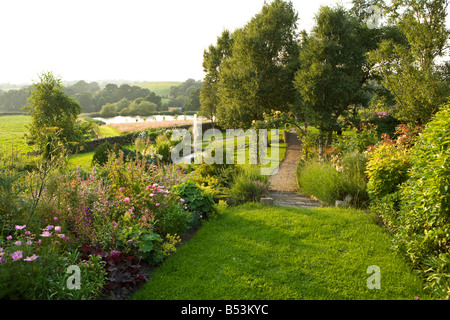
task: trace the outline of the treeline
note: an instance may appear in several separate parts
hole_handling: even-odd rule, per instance
[[[199,97],[202,82],[189,79],[178,86],[172,86],[170,93],[167,97],[162,97],[157,95],[148,89],[137,86],[126,84],[119,85],[110,83],[102,88],[97,82],[93,82],[89,83],[83,80],[79,81],[72,85],[64,87],[64,92],[69,96],[76,100],[80,105],[83,113],[97,113],[104,117],[113,117],[118,115],[135,116],[149,116],[156,112],[166,111],[170,108],[177,108],[180,112],[192,111],[196,111],[200,110]],[[20,89],[14,89],[6,91],[0,91],[0,110],[6,112],[23,112],[23,108],[27,103],[31,87],[24,87]]]
[[[429,1],[395,0],[388,5],[379,0],[353,0],[352,8],[321,6],[315,17],[315,24],[310,32],[297,30],[298,16],[290,2],[275,0],[268,4],[243,27],[232,32],[226,30],[217,38],[217,42],[204,51],[203,68],[206,74],[201,91],[201,113],[208,118],[214,117],[225,127],[249,128],[255,120],[263,120],[274,111],[288,114],[293,121],[304,122],[319,128],[323,139],[330,138],[333,132],[339,132],[345,124],[360,119],[361,111],[381,112],[408,124],[425,125],[450,95],[450,63],[438,60],[444,56],[450,33],[446,28],[448,0]]]

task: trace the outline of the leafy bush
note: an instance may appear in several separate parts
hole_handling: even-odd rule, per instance
[[[449,219],[450,207],[450,105],[446,105],[433,119],[427,126],[410,153],[411,167],[408,180],[401,186],[401,208],[399,216],[400,224],[398,231],[398,242],[400,247],[412,261],[414,265],[423,267],[425,261],[443,254],[447,254],[450,249],[450,223]],[[447,267],[446,276],[448,282],[450,278]],[[450,291],[446,292],[448,297]],[[447,281],[447,290],[449,286]]]
[[[198,214],[207,217],[211,216],[215,214],[215,205],[212,195],[208,194],[200,187],[191,181],[187,181],[183,183],[175,186],[171,190],[176,194],[183,199],[185,204],[189,210]]]
[[[216,203],[221,200],[224,200],[230,196],[229,190],[231,187],[235,177],[237,170],[236,166],[233,164],[218,164],[214,163],[210,164],[206,163],[201,164],[196,166],[196,170],[190,175],[190,180],[194,182],[200,186],[210,194],[212,195]]]
[[[236,174],[230,190],[232,201],[236,204],[247,202],[258,202],[267,193],[269,186],[269,176],[261,175],[259,166],[246,165],[241,167],[240,167]]]
[[[387,195],[398,191],[400,185],[408,179],[408,170],[410,167],[410,158],[408,150],[410,150],[402,143],[394,143],[387,135],[383,135],[383,140],[371,151],[369,161],[367,165],[368,184],[367,185],[369,196],[373,199],[381,199]]]
[[[373,199],[377,198],[380,199],[387,195],[397,191],[401,183],[407,180],[408,176],[408,170],[410,166],[409,154],[408,154],[406,149],[401,149],[397,148],[392,144],[383,144],[377,148],[375,152],[372,155],[367,167],[367,173],[369,178],[368,185],[368,190],[369,194]]]
[[[354,134],[350,135],[344,135],[340,136],[334,141],[333,146],[337,151],[341,155],[348,153],[358,152],[362,152],[366,151],[368,147],[375,145],[378,141],[378,136],[376,131],[374,127],[367,124],[362,124],[360,128],[353,130]]]
[[[92,160],[92,164],[97,164],[101,166],[102,166],[107,163],[110,153],[114,152],[117,157],[119,150],[122,150],[122,147],[119,145],[112,145],[107,141],[104,142],[104,143],[97,147],[94,153]]]
[[[180,206],[175,204],[170,204],[163,216],[160,219],[156,221],[156,229],[161,235],[165,236],[168,234],[174,235],[175,234],[184,234],[188,230],[196,225],[198,221],[194,220],[193,213],[186,209]]]

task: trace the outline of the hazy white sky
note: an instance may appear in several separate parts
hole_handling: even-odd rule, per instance
[[[63,81],[82,80],[90,81],[118,79],[136,81],[184,81],[190,77],[200,81],[203,77],[202,62],[204,49],[213,44],[225,28],[231,31],[243,26],[256,14],[261,11],[264,0],[83,0],[1,0],[0,5],[0,83],[19,84],[36,80],[39,73],[45,71],[51,71],[61,77]],[[299,29],[311,29],[314,15],[321,4],[333,6],[338,3],[347,5],[352,1],[320,0],[292,0],[299,17]]]

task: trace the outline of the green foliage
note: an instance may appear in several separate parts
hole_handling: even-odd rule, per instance
[[[359,22],[341,7],[333,8],[321,7],[316,17],[316,23],[311,34],[305,36],[302,42],[300,52],[300,66],[295,75],[295,86],[303,102],[301,105],[302,111],[310,124],[318,126],[322,134],[329,133],[338,129],[337,119],[346,112],[351,105],[360,103],[365,76],[363,70],[365,48],[362,45],[362,28]]]
[[[382,140],[370,150],[370,158],[367,165],[368,185],[368,191],[371,198],[375,200],[380,199],[389,194],[394,193],[399,190],[400,185],[408,179],[408,171],[411,165],[409,150],[415,139],[417,134],[415,130],[410,130],[406,125],[398,125],[396,132],[397,139],[393,142],[387,134],[382,134]]]
[[[52,73],[44,73],[40,75],[39,82],[35,83],[28,99],[27,105],[25,109],[28,110],[32,118],[32,122],[28,128],[30,133],[27,136],[29,143],[36,144],[43,153],[44,159],[61,152],[60,148],[72,150],[83,140],[83,132],[78,130],[76,122],[77,118],[81,111],[80,105],[74,100],[65,94],[60,79],[56,78]]]
[[[410,166],[409,154],[408,154],[407,150],[398,148],[394,144],[388,143],[383,143],[373,152],[371,157],[367,166],[367,173],[369,178],[368,185],[368,192],[373,199],[377,198],[379,199],[389,194],[397,191],[401,183],[407,180],[408,176],[408,170]]]
[[[400,226],[398,230],[398,239],[401,246],[414,265],[423,265],[425,260],[448,252],[450,248],[449,238],[450,232],[449,214],[450,210],[450,129],[450,106],[448,105],[438,112],[433,119],[426,127],[411,151],[410,156],[412,166],[409,172],[408,180],[401,186],[401,195],[402,203],[400,213]]]
[[[435,1],[423,0],[416,1],[408,0],[396,0],[387,8],[391,19],[406,39],[406,43],[396,43],[392,40],[385,40],[381,42],[378,48],[369,54],[369,60],[376,66],[375,73],[381,77],[381,82],[395,97],[397,107],[395,116],[407,124],[422,125],[427,123],[441,104],[443,104],[450,93],[450,87],[442,68],[437,61],[445,55],[445,45],[450,32],[445,25],[447,13],[448,1],[444,0]]]
[[[345,200],[349,202],[348,204],[357,207],[363,207],[368,204],[367,181],[365,171],[367,160],[367,156],[357,151],[345,154],[341,157],[336,157],[331,160],[320,161],[316,158],[312,158],[299,163],[297,169],[297,179],[301,190],[327,204],[334,205],[337,200]]]
[[[217,45],[218,53],[225,51],[230,55],[220,61],[212,61],[211,65],[220,64],[218,85],[209,86],[204,94],[213,95],[218,94],[218,102],[216,110],[217,117],[220,125],[225,127],[246,129],[250,127],[253,120],[263,119],[263,112],[273,109],[287,111],[295,102],[295,91],[292,83],[297,64],[298,54],[298,47],[295,37],[298,17],[291,3],[275,0],[269,4],[265,4],[260,12],[256,15],[242,28],[235,31],[231,36],[223,39],[227,42],[225,46]],[[210,58],[214,59],[216,53],[212,51]],[[213,106],[214,100],[209,100]],[[210,75],[214,79],[214,72]]]
[[[297,176],[300,187],[302,191],[309,195],[311,195],[323,202],[329,204],[334,204],[336,200],[341,200],[341,196],[339,193],[339,174],[334,165],[329,162],[321,162],[316,159],[311,159],[298,167],[297,172]]]
[[[112,151],[116,156],[116,158],[119,154],[119,150],[123,150],[122,146],[115,144],[116,145],[112,145],[107,141],[102,144],[96,148],[95,152],[92,159],[92,163],[93,165],[97,164],[101,166],[102,166],[108,162],[109,157]]]
[[[26,205],[22,199],[21,194],[24,188],[20,183],[24,173],[15,171],[4,167],[4,164],[0,164],[0,224],[1,236],[5,231],[8,232],[13,229],[13,223],[20,218],[26,206]]]
[[[183,206],[176,204],[169,204],[169,205],[164,214],[161,218],[157,220],[156,224],[156,228],[160,234],[165,236],[168,234],[176,234],[180,235],[185,233],[185,232],[193,227],[195,227],[198,222],[198,219],[196,219],[196,215]]]
[[[43,293],[37,298],[48,300],[87,300],[96,299],[103,292],[103,288],[108,279],[105,269],[105,263],[100,255],[90,255],[85,259],[81,259],[76,251],[74,253],[63,255],[51,265],[53,272],[49,273],[45,283],[41,284],[47,288],[41,288]],[[67,285],[70,276],[67,272],[70,266],[77,266],[80,270],[80,285],[79,289],[69,289]]]
[[[201,187],[190,181],[187,181],[172,188],[172,191],[184,200],[184,202],[190,211],[194,212],[200,215],[205,215],[205,217],[213,216],[215,213],[215,204],[212,196],[204,191]]]
[[[350,135],[344,135],[338,136],[332,145],[338,153],[342,155],[347,153],[358,152],[362,153],[366,151],[370,146],[374,146],[378,141],[378,134],[373,126],[363,124],[358,130],[354,129]]]
[[[236,174],[230,190],[231,201],[235,204],[241,204],[245,202],[258,202],[263,197],[267,194],[269,186],[269,176],[265,176],[260,174],[260,167],[256,166],[248,165],[240,167]]]

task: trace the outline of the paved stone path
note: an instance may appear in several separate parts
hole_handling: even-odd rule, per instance
[[[269,179],[270,186],[269,187],[269,197],[273,199],[273,203],[276,205],[288,207],[318,207],[322,205],[318,201],[314,200],[307,196],[298,192],[298,184],[296,174],[296,170],[301,152],[301,142],[299,141],[295,132],[286,132],[286,139],[287,147],[285,157],[281,163],[278,172]]]

